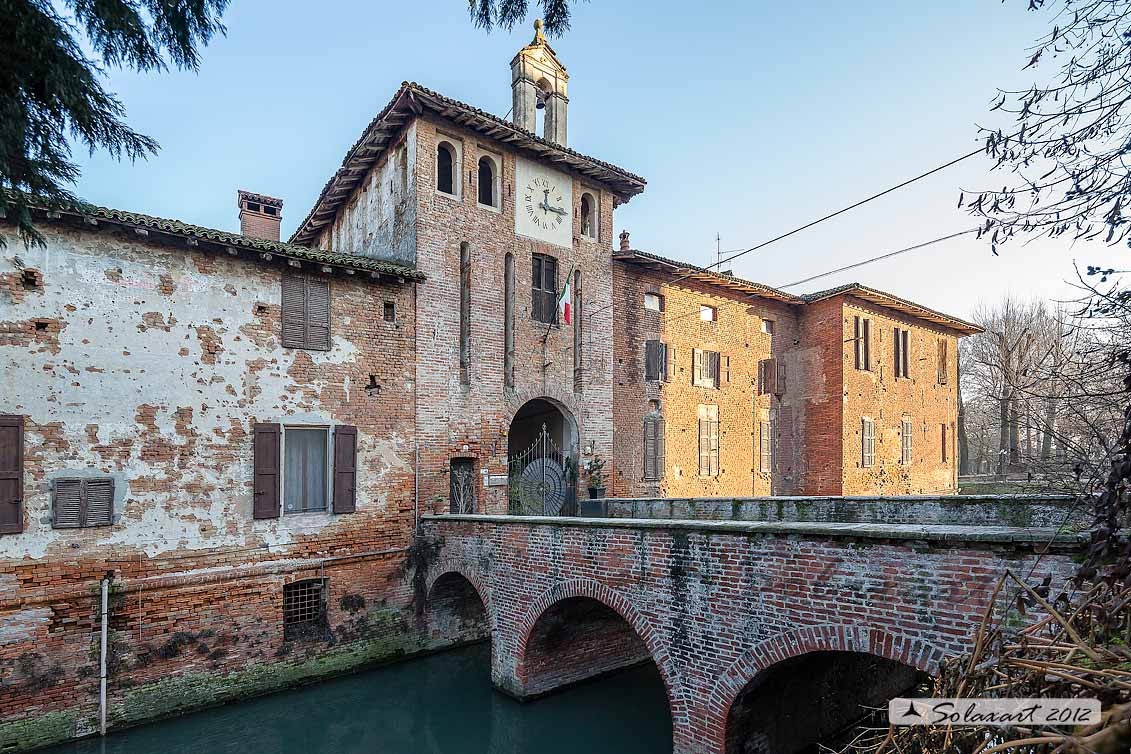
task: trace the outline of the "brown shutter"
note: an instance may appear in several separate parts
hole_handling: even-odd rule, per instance
[[[54,484],[53,515],[53,528],[77,528],[83,525],[84,484],[82,479],[55,479]]]
[[[661,356],[660,342],[656,340],[647,340],[645,346],[645,380],[659,380],[661,377]]]
[[[854,364],[856,369],[862,369],[862,354],[861,331],[861,324],[859,316],[854,316],[854,336],[853,340],[854,344]]]
[[[948,380],[947,346],[948,344],[945,339],[938,339],[938,384],[947,384]]]
[[[863,362],[864,370],[871,370],[871,340],[870,319],[864,318],[862,321]]]
[[[709,420],[702,417],[699,421],[699,475],[705,475],[709,474],[710,459],[709,436]]]
[[[656,472],[655,477],[661,480],[664,476],[666,464],[665,421],[661,416],[655,420],[656,450],[656,457],[655,464]]]
[[[902,372],[901,345],[900,329],[898,327],[894,329],[893,347],[894,369],[894,376],[897,378],[901,376]]]
[[[902,344],[901,348],[902,364],[902,373],[904,377],[909,377],[909,330],[902,330]]]
[[[334,430],[334,462],[333,513],[353,513],[356,509],[356,426],[336,426]]]
[[[23,514],[22,510],[23,492],[24,416],[0,415],[0,533],[16,533],[23,530]]]
[[[283,273],[282,280],[281,315],[282,324],[281,341],[284,348],[305,348],[306,329],[305,324],[305,278],[299,274]]]
[[[253,430],[253,466],[254,486],[253,517],[258,519],[279,517],[280,489],[280,449],[281,425],[274,423],[256,423]]]
[[[663,344],[663,356],[664,368],[663,379],[667,380],[671,378],[674,372],[674,351],[668,348],[667,343]]]
[[[729,356],[719,356],[720,372],[720,380],[721,384],[729,384],[730,380],[730,365]]]
[[[786,392],[786,364],[773,359],[774,373],[774,381],[773,390],[774,394],[780,397]]]
[[[644,420],[644,479],[655,479],[656,451],[656,423],[654,419],[649,417]]]
[[[328,280],[312,277],[306,277],[306,323],[307,331],[305,348],[312,350],[331,350],[330,301],[330,284]]]
[[[98,526],[109,526],[112,522],[114,490],[113,478],[98,478],[85,481],[85,493],[83,526],[93,527]]]

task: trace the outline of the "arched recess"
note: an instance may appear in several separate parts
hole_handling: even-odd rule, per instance
[[[568,641],[568,634],[551,637],[547,632],[557,627],[544,622],[543,618],[557,619],[574,617],[579,613],[594,618],[597,625],[609,625],[609,613],[616,616],[624,630],[617,634],[618,639],[628,639],[630,633],[643,650],[638,656],[627,653],[620,656],[622,668],[650,659],[657,668],[664,686],[673,722],[684,719],[684,707],[675,684],[668,651],[658,639],[659,634],[626,598],[599,582],[581,579],[560,583],[543,592],[531,605],[516,628],[517,638],[515,676],[522,688],[511,690],[526,698],[532,698],[615,669],[616,656],[606,656],[606,662],[596,669],[591,656],[584,657],[585,652],[577,652],[578,665],[587,667],[590,673],[572,672],[568,667],[539,675],[538,671],[552,668],[546,660],[567,663],[572,656],[564,651],[556,651],[551,658],[533,654],[552,646],[549,640]],[[572,615],[552,612],[556,607],[580,607]]]
[[[881,629],[865,626],[816,625],[781,633],[751,648],[725,671],[710,694],[705,728],[713,732],[714,751],[738,754],[813,752],[816,742],[836,733],[859,719],[868,710],[862,708],[886,705],[887,700],[911,690],[927,676],[936,673],[944,654],[941,649],[919,639],[889,633]]]
[[[434,576],[429,580],[425,605],[426,632],[429,642],[437,646],[451,646],[489,639],[493,631],[493,613],[490,607],[489,596],[478,578],[464,569],[442,563],[434,572]]]

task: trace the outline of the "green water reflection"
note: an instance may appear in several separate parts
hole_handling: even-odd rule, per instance
[[[357,754],[658,754],[671,751],[671,724],[663,685],[653,664],[642,666],[523,705],[494,691],[490,685],[489,646],[481,644],[320,683],[312,686],[217,708],[49,750],[51,754]]]

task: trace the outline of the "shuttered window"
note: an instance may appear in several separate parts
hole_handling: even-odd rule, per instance
[[[328,280],[310,275],[284,272],[282,282],[282,345],[287,348],[299,348],[309,350],[331,350],[330,304],[330,285]]]
[[[910,420],[906,419],[902,421],[901,430],[901,463],[904,465],[911,465],[913,458],[913,426]]]
[[[871,319],[857,316],[854,319],[854,368],[867,371],[871,371]]]
[[[692,377],[693,385],[711,388],[717,388],[721,385],[729,382],[730,372],[729,357],[722,356],[717,352],[698,349],[693,349],[692,368]]]
[[[651,481],[663,479],[666,462],[665,439],[665,422],[661,415],[653,413],[645,417],[644,424],[644,479]]]
[[[896,327],[893,332],[893,340],[894,374],[896,378],[909,378],[909,330]]]
[[[557,260],[549,256],[534,253],[532,264],[532,316],[535,321],[552,324],[557,322]]]
[[[948,441],[947,424],[940,424],[941,434],[941,460],[944,465],[948,462]]]
[[[760,472],[764,473],[768,473],[772,471],[772,426],[770,422],[760,422],[759,431],[760,449],[759,468]]]
[[[948,380],[948,340],[941,338],[938,341],[938,375],[937,379],[939,384],[947,384]]]
[[[645,344],[645,380],[654,381],[659,381],[667,378],[667,345],[660,340],[648,340]]]
[[[353,513],[356,509],[357,427],[345,425],[326,427],[283,426],[275,423],[260,423],[255,425],[253,446],[254,484],[253,516],[258,519],[278,517],[281,512],[294,513],[323,511],[327,509],[328,495],[332,495],[332,509],[334,513]]]
[[[23,496],[24,416],[0,415],[0,534],[21,532],[23,528]]]
[[[53,528],[75,528],[108,526],[112,523],[114,488],[113,478],[80,479],[76,478],[61,478],[53,481]]]
[[[719,422],[717,405],[699,405],[698,409],[699,451],[699,475],[704,476],[717,476],[719,472]]]
[[[873,420],[869,418],[862,418],[861,466],[868,467],[874,466],[875,462],[875,425]]]

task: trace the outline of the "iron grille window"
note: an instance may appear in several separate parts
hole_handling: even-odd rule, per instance
[[[865,417],[862,421],[862,451],[861,466],[868,467],[874,466],[875,462],[875,425],[873,420]]]
[[[69,478],[54,480],[53,511],[53,528],[80,528],[112,525],[114,486],[113,478],[78,479]]]
[[[554,325],[557,321],[557,260],[549,256],[538,254],[533,254],[532,271],[532,316],[536,321]]]
[[[913,428],[911,420],[903,420],[901,431],[901,463],[905,465],[911,465],[913,457]]]
[[[475,458],[453,458],[450,462],[450,512],[457,514],[476,514],[476,491]]]
[[[284,585],[283,600],[283,613],[284,639],[288,640],[310,638],[321,638],[326,632],[325,588],[326,584],[323,579],[309,579]]]
[[[383,317],[385,322],[396,322],[396,310],[395,303],[386,301],[383,306]]]

